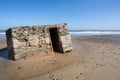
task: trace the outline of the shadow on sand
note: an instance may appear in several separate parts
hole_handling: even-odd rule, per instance
[[[7,59],[8,59],[8,52],[7,47],[0,49],[0,57]]]

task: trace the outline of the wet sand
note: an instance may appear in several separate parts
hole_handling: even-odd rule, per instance
[[[102,36],[96,36],[72,37],[72,41],[74,50],[71,52],[70,52],[63,54],[55,53],[55,56],[49,56],[41,58],[33,58],[22,60],[15,61],[9,60],[8,61],[7,56],[6,45],[5,40],[0,40],[0,80],[120,80],[120,75],[119,77],[120,71],[120,36],[118,35],[106,35]],[[3,55],[4,53],[4,57]]]

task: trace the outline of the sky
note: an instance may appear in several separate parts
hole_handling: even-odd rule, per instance
[[[9,28],[18,26],[35,25],[55,24],[63,23],[67,23],[70,30],[120,30],[120,0],[0,0],[0,31],[1,29],[5,29],[5,30]]]

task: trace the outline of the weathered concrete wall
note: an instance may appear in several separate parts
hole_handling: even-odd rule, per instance
[[[16,60],[28,57],[35,55],[42,54],[46,54],[52,51],[53,51],[50,35],[49,29],[52,28],[57,28],[58,30],[58,34],[62,45],[62,49],[63,51],[61,52],[71,51],[72,49],[71,40],[68,29],[67,30],[67,25],[65,24],[56,24],[54,25],[49,25],[33,26],[29,26],[15,27],[7,30],[6,32],[7,40],[8,50],[9,58],[13,60]]]

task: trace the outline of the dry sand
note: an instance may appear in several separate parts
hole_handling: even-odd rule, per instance
[[[92,36],[76,37],[72,37],[72,39],[74,50],[71,52],[70,52],[63,54],[55,53],[55,56],[50,56],[42,58],[33,58],[22,60],[17,61],[7,60],[5,56],[0,55],[0,80],[120,80],[120,75],[119,77],[120,71],[120,36],[118,35],[115,35],[111,36]],[[5,54],[8,52],[5,52],[6,48],[5,40],[0,40],[0,54]]]

